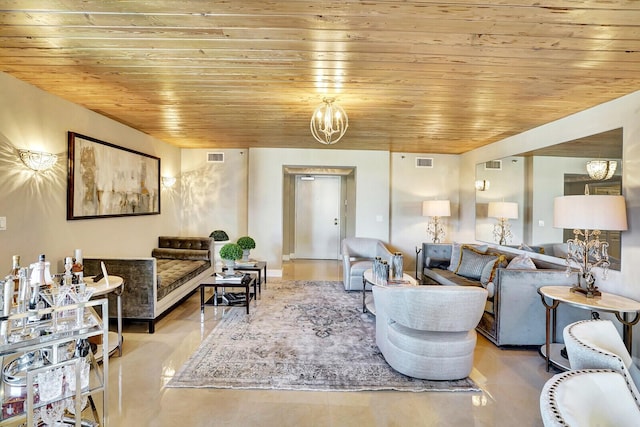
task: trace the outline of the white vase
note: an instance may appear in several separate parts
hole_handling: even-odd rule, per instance
[[[243,251],[243,255],[241,260],[244,261],[249,261],[250,251],[250,249],[244,249]]]
[[[227,274],[234,274],[235,260],[231,260],[223,259],[223,261],[227,269]]]

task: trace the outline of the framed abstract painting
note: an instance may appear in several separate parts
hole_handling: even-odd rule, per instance
[[[129,149],[73,132],[68,132],[68,176],[67,199],[67,219],[72,220],[110,217],[160,214],[160,158]]]

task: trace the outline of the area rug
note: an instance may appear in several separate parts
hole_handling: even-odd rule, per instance
[[[244,307],[235,307],[229,310],[196,351],[180,369],[167,386],[172,387],[334,391],[390,390],[414,391],[481,391],[471,379],[452,381],[431,381],[414,379],[396,372],[387,364],[375,343],[375,318],[368,314],[363,314],[361,294],[356,292],[345,292],[342,282],[318,281],[283,281],[269,284],[268,290],[264,290],[256,306],[252,303],[250,316],[246,314]]]

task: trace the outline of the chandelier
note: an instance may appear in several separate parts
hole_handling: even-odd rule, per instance
[[[591,179],[598,180],[607,180],[611,178],[614,174],[616,170],[617,164],[616,160],[593,160],[588,162],[586,166],[588,174]]]
[[[339,141],[345,133],[348,127],[348,118],[343,108],[334,103],[335,98],[324,98],[323,103],[316,108],[311,119],[310,125],[311,133],[317,141],[323,144],[333,144]]]

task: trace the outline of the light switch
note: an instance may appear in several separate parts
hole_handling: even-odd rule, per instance
[[[381,215],[377,215],[376,218],[376,222],[383,222],[383,216]]]
[[[7,229],[6,218],[7,217],[0,217],[0,231],[5,230]]]
[[[540,227],[544,227],[545,225],[544,220],[539,220],[538,222],[538,226]]]

